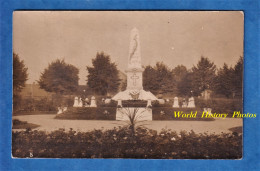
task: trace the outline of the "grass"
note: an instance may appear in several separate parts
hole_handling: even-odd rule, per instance
[[[21,121],[17,119],[14,119],[13,122],[13,127],[11,128],[16,129],[33,129],[39,127],[39,125],[26,122],[27,121]]]

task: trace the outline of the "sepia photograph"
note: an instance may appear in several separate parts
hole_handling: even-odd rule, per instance
[[[255,118],[257,114],[243,113],[244,27],[244,13],[240,11],[14,11],[13,16],[13,95],[12,130],[12,158],[92,158],[167,159],[243,159],[243,118]]]

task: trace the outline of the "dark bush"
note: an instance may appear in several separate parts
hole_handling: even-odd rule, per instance
[[[242,114],[243,107],[243,103],[242,99],[236,99],[218,98],[214,98],[209,100],[199,99],[201,98],[196,98],[195,101],[196,107],[200,108],[201,110],[206,107],[208,108],[212,108],[212,113],[227,113],[229,114],[228,117],[232,117],[232,113],[235,111],[240,111]]]
[[[167,102],[166,100],[164,104],[160,104],[159,101],[152,101],[152,106],[155,107],[172,107],[173,103],[173,101],[169,101]]]
[[[212,118],[201,118],[201,116],[203,112],[198,108],[181,108],[163,107],[152,107],[153,120],[180,120],[185,121],[183,120],[198,121],[213,121],[216,119]],[[196,118],[189,118],[175,117],[175,112],[178,112],[181,111],[184,113],[189,113],[193,112],[193,115],[196,111],[197,113]]]
[[[58,119],[64,119],[85,120],[115,120],[116,118],[116,114],[117,108],[115,107],[85,107],[81,108],[68,108],[68,109],[65,113],[57,115],[55,118]],[[213,121],[216,119],[212,118],[201,118],[202,112],[200,109],[196,108],[192,109],[186,108],[182,108],[162,107],[152,107],[152,110],[153,120],[180,120],[201,121]],[[179,112],[177,111],[182,111],[185,113],[197,112],[196,118],[185,118],[179,117],[181,118],[175,117],[175,112]]]
[[[134,136],[128,128],[115,128],[112,130],[108,130],[104,131],[100,130],[96,130],[89,132],[78,132],[71,130],[67,132],[62,129],[48,133],[41,131],[31,131],[13,132],[12,141],[12,156],[22,158],[28,157],[41,158],[125,158],[170,159],[238,159],[242,157],[242,135],[237,133],[229,134],[225,133],[219,134],[209,134],[205,133],[201,134],[197,134],[193,132],[188,133],[183,131],[179,134],[174,131],[168,130],[162,130],[158,135],[156,131],[142,128],[137,128]]]
[[[22,98],[20,107],[19,111],[57,111],[57,106],[55,106],[55,105],[51,99],[46,98],[38,99],[29,98],[27,99],[23,99]]]
[[[17,119],[14,119],[12,122],[12,129],[31,129],[39,127],[39,125],[29,123],[25,121],[21,121]]]
[[[117,107],[117,103],[119,102],[112,100],[111,101],[111,102],[107,104],[106,104],[103,102],[101,102],[97,103],[97,106],[100,107]]]
[[[68,109],[65,113],[57,115],[55,118],[58,119],[66,119],[85,120],[115,120],[116,118],[116,107],[85,107],[81,108],[68,108]]]

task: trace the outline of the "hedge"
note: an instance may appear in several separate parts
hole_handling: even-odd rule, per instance
[[[57,119],[88,120],[115,120],[116,118],[116,112],[117,108],[115,107],[83,107],[81,108],[68,108],[68,109],[65,113],[57,115],[55,118]],[[216,119],[212,118],[201,118],[202,111],[198,108],[191,109],[187,108],[182,108],[162,107],[152,107],[152,110],[153,120],[179,120],[200,121],[213,121]],[[183,111],[184,113],[188,113],[198,111],[197,116],[196,118],[176,118],[174,114],[175,111]],[[161,113],[163,112],[164,114]]]
[[[212,108],[212,113],[227,113],[229,114],[228,117],[232,117],[232,113],[235,111],[240,111],[242,114],[243,110],[243,100],[241,99],[234,99],[218,98],[207,100],[202,99],[198,98],[196,98],[195,101],[196,107],[198,107],[202,109],[206,107],[208,108]]]
[[[68,132],[66,132],[62,129],[48,133],[41,131],[32,131],[12,132],[12,156],[22,158],[28,157],[39,158],[129,158],[152,159],[240,159],[242,156],[242,134],[234,133],[211,134],[205,133],[201,134],[197,134],[193,132],[188,133],[184,131],[177,133],[175,131],[167,130],[163,130],[159,133],[153,130],[142,128],[137,128],[134,135],[132,133],[128,128],[113,128],[115,129],[105,131],[99,130],[94,130],[90,132],[77,132],[72,130]]]
[[[203,112],[200,108],[181,108],[163,107],[152,107],[153,120],[177,120],[198,121],[213,121],[216,119],[212,118],[201,118],[201,116]],[[175,117],[175,112],[178,112],[181,111],[184,113],[191,113],[191,112],[195,113],[197,110],[197,113],[196,118],[189,118]]]
[[[116,107],[89,107],[75,108],[71,107],[73,108],[68,108],[68,110],[62,114],[56,115],[55,119],[66,119],[83,120],[115,120],[116,116]],[[108,112],[105,112],[106,111]]]

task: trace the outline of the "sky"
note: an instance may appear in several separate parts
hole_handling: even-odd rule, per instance
[[[219,69],[224,63],[234,67],[240,56],[243,56],[244,18],[243,12],[237,11],[131,11],[16,11],[13,15],[13,51],[18,54],[28,68],[29,77],[27,83],[32,83],[37,81],[44,69],[48,67],[48,64],[57,59],[63,59],[67,62],[79,68],[79,84],[83,85],[86,84],[87,73],[86,66],[91,66],[97,52],[103,52],[110,55],[112,62],[115,62],[120,70],[124,72],[127,68],[127,62],[129,54],[130,34],[131,30],[135,27],[139,30],[141,51],[142,66],[154,65],[158,62],[162,62],[170,68],[174,68],[178,65],[185,65],[189,70],[192,66],[197,64],[201,56],[207,57],[216,64]]]

